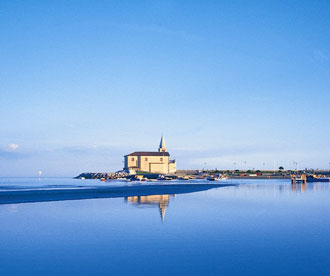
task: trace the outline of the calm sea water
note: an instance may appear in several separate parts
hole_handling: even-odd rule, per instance
[[[288,180],[231,180],[227,182],[239,185],[215,188],[199,192],[170,195],[129,196],[116,198],[73,200],[0,205],[0,275],[330,275],[330,187],[328,183],[320,183],[292,186]],[[59,178],[47,179],[22,178],[11,179],[1,178],[0,183],[0,192],[10,190],[66,188],[105,185],[98,181],[90,180],[85,181]]]

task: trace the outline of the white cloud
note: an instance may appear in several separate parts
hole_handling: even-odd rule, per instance
[[[11,143],[13,144],[10,144],[8,145],[11,150],[15,150],[20,146],[17,144]]]

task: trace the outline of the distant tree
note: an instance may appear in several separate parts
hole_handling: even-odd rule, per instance
[[[281,166],[280,165],[279,170],[284,170],[284,168],[285,167]]]
[[[236,168],[235,172],[239,172],[238,168],[237,170]]]

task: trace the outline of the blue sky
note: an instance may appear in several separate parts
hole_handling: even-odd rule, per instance
[[[42,169],[45,176],[73,176],[84,171],[114,171],[122,168],[123,155],[136,150],[156,150],[162,133],[172,157],[177,159],[178,168],[272,168],[282,165],[286,168],[293,168],[296,161],[299,167],[329,168],[330,156],[329,106],[330,100],[330,1],[0,1],[0,176],[34,176]]]

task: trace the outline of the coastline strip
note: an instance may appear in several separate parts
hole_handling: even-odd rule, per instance
[[[168,185],[144,185],[134,186],[100,187],[96,187],[79,189],[60,189],[28,190],[6,191],[0,192],[0,205],[7,204],[32,203],[53,201],[74,200],[105,198],[114,198],[132,196],[163,195],[161,194],[183,194],[204,191],[215,188],[234,186],[236,184],[172,184]]]

